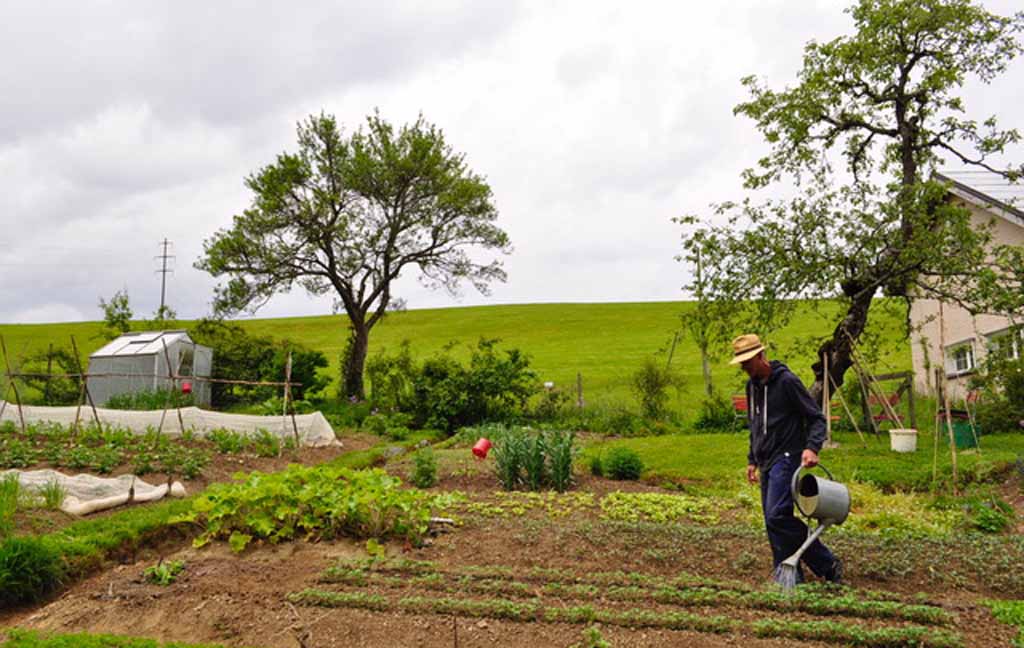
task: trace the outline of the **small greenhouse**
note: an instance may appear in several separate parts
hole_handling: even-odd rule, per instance
[[[213,349],[194,343],[185,330],[166,331],[125,333],[91,355],[89,359],[87,386],[95,404],[102,407],[114,395],[173,389],[192,392],[196,405],[207,406],[211,403],[210,382],[189,380],[190,377],[211,377]],[[182,379],[175,381],[171,380],[168,359],[173,373]]]

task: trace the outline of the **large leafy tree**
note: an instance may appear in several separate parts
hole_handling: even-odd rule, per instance
[[[933,172],[947,160],[987,170],[1015,183],[1024,167],[993,162],[1021,139],[1017,131],[1000,129],[994,116],[980,123],[967,116],[962,91],[968,78],[990,82],[1023,50],[1017,36],[1024,27],[1024,13],[1004,18],[968,0],[860,0],[848,10],[856,26],[852,35],[807,45],[796,85],[773,91],[752,76],[743,80],[751,96],[734,111],[753,119],[769,147],[769,153],[743,175],[748,189],[789,186],[793,197],[717,205],[726,225],[700,224],[694,216],[682,220],[693,228],[683,244],[688,255],[700,253],[705,261],[704,291],[710,298],[732,301],[748,298],[761,329],[784,324],[797,298],[839,299],[845,308],[818,351],[838,386],[851,363],[851,348],[864,332],[876,295],[896,297],[908,308],[913,298],[936,298],[961,305],[972,312],[1013,312],[1024,304],[1022,249],[994,242],[990,228],[973,226],[968,210],[949,201],[948,186]],[[818,395],[823,387],[823,363],[817,362],[812,392]]]
[[[245,182],[253,194],[251,207],[235,217],[231,229],[221,230],[205,242],[205,254],[195,265],[228,282],[217,287],[214,306],[218,315],[259,308],[272,296],[298,285],[313,295],[334,294],[336,306],[349,315],[349,340],[343,363],[344,392],[351,396],[364,396],[363,375],[370,331],[398,301],[391,288],[402,273],[416,268],[425,284],[455,292],[464,279],[486,294],[490,281],[506,279],[500,261],[479,262],[468,253],[474,247],[508,252],[509,242],[506,233],[495,225],[497,214],[488,182],[468,168],[463,155],[454,152],[439,129],[420,118],[398,130],[375,114],[368,117],[365,126],[346,138],[333,116],[322,114],[308,118],[298,126],[298,152],[279,154],[276,161],[250,175]]]

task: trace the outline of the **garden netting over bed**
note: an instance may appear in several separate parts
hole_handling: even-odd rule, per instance
[[[124,428],[139,434],[162,427],[162,432],[172,436],[181,434],[183,430],[192,430],[198,437],[204,437],[214,430],[223,429],[246,434],[252,434],[262,429],[278,435],[283,439],[294,437],[296,428],[301,446],[316,447],[340,445],[331,426],[321,412],[294,416],[294,429],[292,416],[263,416],[214,412],[193,407],[180,408],[181,422],[176,410],[138,411],[97,408],[96,412],[102,424]],[[24,405],[21,409],[26,423],[49,422],[70,426],[74,424],[77,415],[81,425],[87,425],[94,420],[92,408],[34,406]],[[0,400],[0,423],[8,421],[20,424],[18,409],[15,404]]]

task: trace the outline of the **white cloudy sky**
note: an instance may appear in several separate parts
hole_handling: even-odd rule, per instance
[[[634,301],[679,299],[686,272],[677,262],[679,230],[669,219],[739,195],[739,173],[762,149],[750,121],[732,116],[732,107],[744,98],[738,79],[755,72],[776,86],[793,81],[805,41],[836,36],[849,28],[843,2],[778,0],[715,2],[476,2],[453,0],[419,2],[77,1],[4,0],[0,13],[0,322],[38,322],[98,319],[97,300],[126,287],[138,315],[150,315],[159,301],[158,242],[167,237],[177,258],[168,286],[168,302],[184,318],[206,313],[215,280],[192,267],[206,239],[248,204],[242,177],[294,146],[296,121],[325,109],[353,129],[377,107],[387,120],[401,124],[422,112],[490,183],[515,252],[504,261],[510,278],[485,298],[467,288],[460,299],[421,288],[410,275],[399,290],[411,309],[461,304],[569,301]],[[1024,60],[990,86],[971,85],[968,106],[979,117],[998,112],[1005,124],[1024,128]],[[271,300],[259,316],[324,314],[332,301],[297,292]],[[1005,14],[1019,7],[1015,1],[989,0],[986,7]]]

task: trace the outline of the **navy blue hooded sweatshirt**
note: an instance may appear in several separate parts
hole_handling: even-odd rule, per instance
[[[770,362],[772,372],[765,382],[753,379],[748,380],[746,390],[748,409],[748,426],[750,430],[750,447],[748,455],[748,465],[756,465],[763,470],[770,468],[777,459],[787,452],[794,456],[799,456],[805,448],[819,452],[826,438],[826,422],[819,406],[812,398],[798,377],[779,361],[774,360]]]

